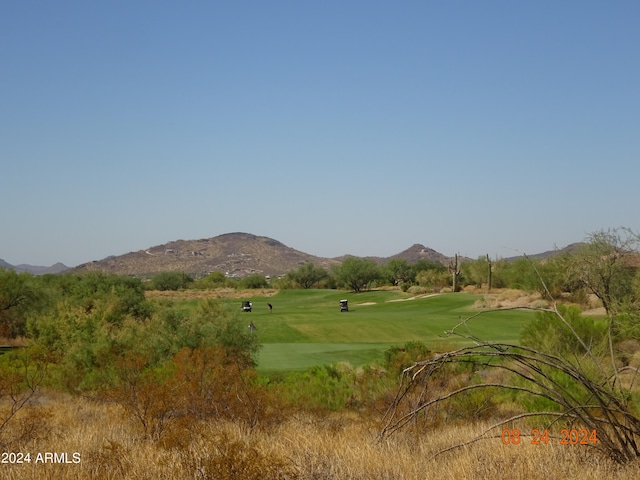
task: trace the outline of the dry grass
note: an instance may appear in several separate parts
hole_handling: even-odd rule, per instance
[[[484,294],[482,299],[476,302],[473,308],[502,308],[525,307],[530,307],[535,303],[537,308],[544,307],[548,305],[541,297],[540,293],[534,292],[526,292],[521,290],[511,289],[493,290],[491,294]]]
[[[192,290],[170,291],[163,291],[153,290],[145,292],[146,298],[153,299],[159,299],[159,298],[178,301],[224,298],[239,299],[260,296],[269,297],[274,295],[279,291],[275,289],[262,289],[240,290],[229,288],[219,288],[210,290]]]
[[[22,347],[27,346],[29,342],[28,341],[25,337],[19,337],[15,338],[0,336],[0,345],[3,346]]]
[[[469,286],[464,289],[466,293],[483,294],[482,298],[474,303],[473,308],[480,309],[490,309],[522,307],[533,308],[550,308],[551,302],[544,298],[540,293],[534,292],[528,292],[516,289],[494,289],[490,293],[486,293],[486,289],[480,289],[473,286]],[[593,294],[589,294],[584,304],[578,305],[581,309],[583,315],[602,316],[606,314],[605,310],[602,306],[602,302]],[[574,304],[566,295],[561,298],[555,300],[560,303],[565,303]]]
[[[226,422],[205,421],[189,424],[189,428],[177,427],[160,442],[145,441],[141,433],[120,407],[96,403],[86,399],[54,394],[46,397],[42,405],[53,413],[49,419],[50,435],[46,438],[15,446],[12,451],[31,452],[32,463],[19,465],[1,464],[0,469],[2,479],[117,479],[121,478],[156,479],[212,478],[223,479],[279,478],[304,480],[319,479],[475,479],[498,478],[525,479],[534,478],[557,479],[634,479],[640,477],[640,465],[621,467],[615,465],[592,448],[584,446],[561,446],[557,440],[548,445],[531,446],[525,436],[521,445],[502,445],[499,435],[433,458],[434,453],[474,436],[486,428],[486,424],[450,426],[417,433],[405,430],[383,441],[378,440],[378,425],[353,413],[342,413],[322,417],[302,414],[267,430],[251,430]],[[36,454],[45,452],[67,452],[70,462],[74,451],[80,454],[80,464],[35,463]]]

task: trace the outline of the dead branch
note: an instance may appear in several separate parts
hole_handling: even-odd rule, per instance
[[[640,421],[629,408],[628,395],[616,380],[618,369],[608,370],[579,336],[555,306],[551,309],[534,309],[554,313],[569,328],[586,352],[582,358],[575,357],[572,361],[564,357],[540,351],[529,347],[497,342],[486,342],[474,336],[469,325],[470,320],[481,317],[484,312],[480,312],[462,320],[446,334],[458,336],[472,342],[473,346],[460,348],[416,363],[403,371],[402,380],[395,398],[383,418],[383,426],[380,435],[386,437],[403,428],[421,413],[442,403],[451,401],[468,391],[497,389],[546,399],[558,410],[522,413],[497,422],[480,435],[437,452],[435,456],[466,446],[486,438],[491,431],[510,422],[528,417],[553,417],[553,421],[549,426],[562,421],[578,424],[597,432],[598,442],[594,447],[603,452],[619,463],[624,463],[640,457],[638,445],[640,438]],[[434,375],[447,366],[456,364],[470,364],[475,369],[497,368],[508,372],[513,380],[518,377],[525,386],[507,383],[480,382],[463,386],[444,393],[438,392],[432,387]],[[404,404],[405,412],[400,413]]]

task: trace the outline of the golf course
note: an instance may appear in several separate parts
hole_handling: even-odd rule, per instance
[[[482,312],[472,306],[482,295],[463,293],[451,293],[415,296],[395,290],[370,291],[359,293],[347,293],[343,291],[306,289],[302,290],[283,290],[270,297],[255,296],[244,299],[253,302],[253,311],[242,313],[248,324],[253,321],[262,347],[258,357],[258,372],[303,370],[311,366],[344,362],[357,366],[382,359],[384,350],[392,346],[400,346],[411,341],[424,342],[431,350],[442,351],[469,343],[465,340],[445,333],[463,320]],[[520,328],[534,315],[530,310],[507,310],[486,312],[473,318],[468,325],[472,334],[480,339],[518,343]],[[348,300],[349,311],[340,312],[339,302],[344,299]]]

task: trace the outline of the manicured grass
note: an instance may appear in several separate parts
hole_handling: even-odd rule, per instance
[[[271,297],[246,298],[253,302],[253,312],[243,314],[248,322],[253,321],[263,347],[258,358],[259,371],[299,370],[318,365],[347,361],[356,366],[382,359],[384,350],[393,345],[402,345],[409,341],[422,341],[434,350],[443,350],[469,343],[455,336],[445,337],[444,333],[462,320],[480,312],[471,308],[479,296],[465,293],[445,294],[412,299],[410,295],[397,291],[375,291],[356,294],[332,290],[285,290]],[[468,325],[473,335],[481,339],[517,343],[522,325],[533,317],[531,311],[511,311],[485,313],[471,320]],[[349,300],[349,312],[340,312],[339,303],[341,299]],[[269,311],[267,303],[273,304],[273,310]]]
[[[303,370],[313,366],[331,364],[339,362],[348,362],[354,365],[360,365],[382,360],[383,352],[393,344],[385,343],[268,343],[263,345],[258,358],[258,370],[263,372],[288,370]]]

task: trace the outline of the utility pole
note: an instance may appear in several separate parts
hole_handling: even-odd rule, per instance
[[[490,292],[492,287],[492,264],[489,256],[487,253],[486,257],[488,265],[488,292]]]

